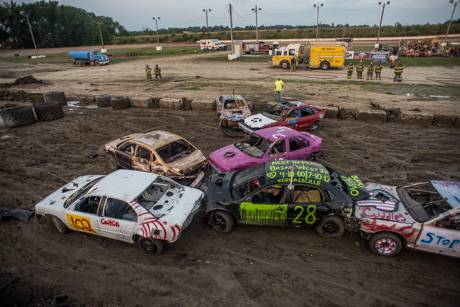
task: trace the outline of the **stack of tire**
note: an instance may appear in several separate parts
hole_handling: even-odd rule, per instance
[[[112,99],[111,95],[100,95],[96,97],[96,102],[97,106],[101,108],[102,107],[110,107],[112,104]]]
[[[15,127],[23,126],[32,124],[38,121],[50,121],[59,119],[64,117],[63,107],[67,102],[66,98],[63,92],[51,92],[43,95],[45,103],[38,103],[31,106],[25,106],[19,107],[13,106],[0,109],[0,126],[12,128]]]

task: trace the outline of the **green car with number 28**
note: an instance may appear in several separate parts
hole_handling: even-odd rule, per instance
[[[218,232],[225,233],[232,231],[236,224],[293,226],[297,227],[310,226],[315,226],[318,233],[325,237],[341,237],[347,228],[346,220],[351,218],[353,202],[367,196],[362,182],[358,176],[345,176],[319,163],[308,161],[277,160],[253,168],[235,172],[213,174],[208,180],[206,190],[206,215],[209,225]]]

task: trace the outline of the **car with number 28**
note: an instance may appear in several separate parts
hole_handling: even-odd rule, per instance
[[[360,179],[356,176],[344,176],[331,169],[313,161],[278,160],[257,166],[253,168],[235,172],[213,174],[208,181],[205,200],[206,204],[206,215],[209,225],[218,232],[225,233],[232,231],[236,224],[292,226],[315,226],[319,235],[326,237],[341,237],[346,229],[345,219],[351,217],[354,200],[364,196],[360,189],[363,185]]]
[[[35,205],[36,216],[48,216],[59,232],[64,233],[72,230],[105,237],[136,244],[146,252],[160,255],[164,248],[164,242],[172,243],[178,240],[184,230],[190,223],[195,214],[199,211],[204,193],[199,190],[183,186],[168,178],[151,173],[126,170],[119,170],[105,176],[97,175],[81,176],[60,188]]]

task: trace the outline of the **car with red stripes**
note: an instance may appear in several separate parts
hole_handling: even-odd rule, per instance
[[[40,217],[47,216],[59,232],[64,233],[72,230],[136,244],[146,252],[154,254],[161,254],[164,248],[164,242],[172,243],[178,240],[184,230],[191,222],[195,214],[200,210],[203,194],[200,190],[184,186],[166,177],[151,173],[128,170],[118,170],[106,176],[98,175],[81,176],[60,188],[35,205],[35,214]]]

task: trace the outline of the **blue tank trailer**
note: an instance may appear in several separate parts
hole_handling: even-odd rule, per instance
[[[95,51],[69,51],[68,54],[74,61],[74,64],[77,65],[81,66],[88,65],[107,65],[110,61],[109,57],[106,55],[102,53]]]

